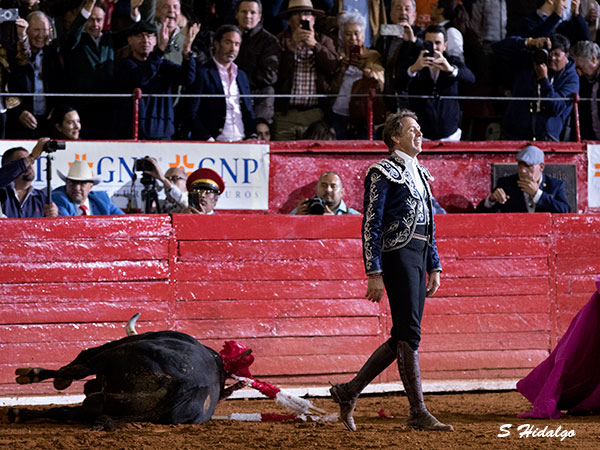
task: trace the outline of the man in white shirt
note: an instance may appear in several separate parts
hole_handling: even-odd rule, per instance
[[[223,25],[215,32],[214,41],[214,54],[212,59],[205,64],[198,70],[190,93],[199,95],[208,94],[212,95],[219,94],[224,97],[198,97],[191,102],[191,110],[189,116],[191,120],[191,137],[196,140],[239,141],[256,137],[256,127],[251,98],[247,96],[251,93],[248,77],[234,62],[238,54],[242,38],[240,30],[235,25]]]

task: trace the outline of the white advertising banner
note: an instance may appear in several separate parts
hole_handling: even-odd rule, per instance
[[[587,145],[588,159],[588,206],[591,208],[600,208],[600,145]]]
[[[66,150],[59,150],[53,153],[51,184],[53,189],[64,184],[58,175],[57,170],[66,175],[71,161],[82,160],[88,162],[94,174],[100,176],[102,181],[92,189],[106,191],[116,205],[124,210],[130,201],[143,211],[141,197],[143,187],[140,181],[142,173],[138,172],[132,190],[132,183],[136,159],[148,156],[156,159],[163,173],[170,167],[180,167],[189,174],[199,168],[210,168],[220,174],[225,183],[226,189],[219,199],[217,209],[268,210],[269,162],[269,146],[262,144],[230,143],[151,142],[98,142],[66,141]],[[36,177],[34,188],[45,189],[47,181],[46,174],[47,152],[35,164]],[[30,151],[36,143],[32,141],[2,141],[1,153],[12,147],[21,146]],[[161,183],[157,182],[158,198],[165,198]]]

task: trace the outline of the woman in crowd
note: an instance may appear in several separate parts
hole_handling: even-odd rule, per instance
[[[370,88],[376,88],[381,92],[384,82],[384,70],[379,52],[364,47],[365,17],[357,12],[344,12],[339,15],[338,20],[340,44],[340,54],[341,63],[337,74],[332,84],[332,92],[338,94],[332,107],[330,122],[335,131],[337,139],[355,139],[366,138],[367,122],[361,104],[367,105],[367,97],[355,97],[351,100],[351,94],[367,94]]]
[[[80,138],[81,126],[80,118],[77,110],[67,105],[58,105],[51,110],[48,120],[51,136],[56,139],[61,140],[77,140]]]

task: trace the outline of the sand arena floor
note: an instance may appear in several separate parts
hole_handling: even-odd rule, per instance
[[[95,449],[128,450],[155,449],[244,449],[441,449],[445,450],[464,449],[538,449],[543,448],[600,449],[600,421],[598,416],[569,416],[556,420],[521,420],[516,415],[528,409],[529,403],[517,392],[469,393],[434,395],[426,395],[426,402],[439,419],[454,425],[456,431],[452,433],[429,433],[412,430],[402,424],[409,405],[405,396],[399,395],[372,396],[360,398],[355,415],[358,431],[354,433],[347,431],[341,423],[322,423],[295,421],[285,422],[242,422],[227,420],[213,420],[205,424],[170,426],[141,423],[126,424],[111,432],[90,430],[89,426],[49,423],[8,424],[7,408],[0,409],[0,448],[13,450],[50,449],[54,450]],[[233,413],[256,412],[285,414],[286,410],[270,400],[228,400],[219,405],[215,414],[224,416]],[[519,437],[518,426],[528,424],[538,429],[556,430],[559,426],[566,433],[572,430],[576,436],[568,437]],[[331,412],[337,411],[336,406],[330,398],[312,399],[314,404]],[[509,437],[498,437],[503,424],[511,424]],[[380,418],[378,412],[382,409],[394,418]]]

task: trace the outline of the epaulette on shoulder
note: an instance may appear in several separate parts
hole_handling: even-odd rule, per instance
[[[373,164],[369,167],[369,171],[373,169],[377,170],[383,174],[386,178],[393,182],[401,184],[406,184],[406,177],[404,167],[395,163],[395,161],[388,159],[383,159]]]
[[[420,169],[423,174],[424,174],[428,181],[434,181],[434,178],[426,167],[420,164],[419,165]]]

